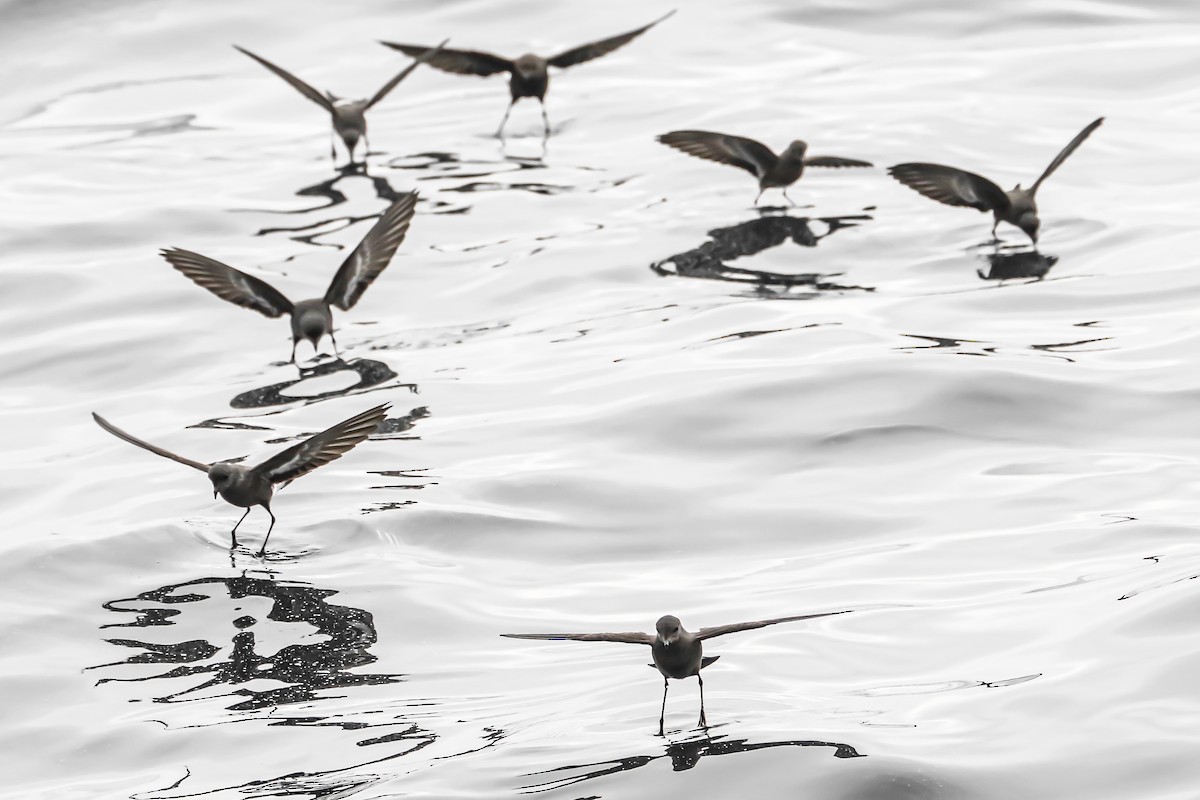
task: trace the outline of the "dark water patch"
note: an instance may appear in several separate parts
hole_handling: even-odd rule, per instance
[[[298,378],[243,392],[230,399],[230,406],[237,409],[269,408],[274,406],[312,403],[331,398],[363,393],[376,389],[398,376],[386,363],[367,359],[353,359],[348,362],[338,358],[323,361],[310,366],[301,366]],[[343,373],[357,376],[357,381],[345,387],[301,396],[293,391],[307,381]],[[417,384],[394,384],[386,388],[406,388],[413,393],[417,393]]]
[[[866,215],[818,219],[828,226],[824,233],[817,234],[811,226],[812,218],[781,215],[765,215],[731,226],[708,231],[709,239],[691,250],[671,256],[650,266],[656,274],[724,281],[767,287],[805,287],[817,291],[874,290],[870,287],[844,286],[832,280],[837,274],[824,275],[816,273],[789,274],[731,266],[728,262],[752,256],[790,241],[802,247],[814,247],[838,230],[853,227],[872,218]]]
[[[558,776],[544,781],[519,787],[523,793],[534,793],[554,790],[613,774],[635,770],[663,759],[670,761],[672,771],[680,772],[692,769],[705,757],[742,754],[759,750],[787,747],[810,748],[828,748],[834,758],[845,759],[866,756],[849,744],[824,741],[800,739],[752,743],[748,738],[732,739],[725,735],[712,736],[706,733],[701,737],[667,744],[661,753],[628,756],[597,762],[570,765],[530,774],[524,777],[543,776]]]
[[[1033,250],[1024,252],[1006,253],[995,252],[985,257],[988,265],[987,269],[977,269],[977,275],[984,280],[995,281],[1018,280],[1023,279],[1036,281],[1044,279],[1052,267],[1059,262],[1059,257],[1054,255],[1045,255]]]
[[[153,703],[175,703],[216,696],[236,700],[225,708],[234,712],[329,699],[329,691],[401,681],[403,674],[351,672],[378,660],[370,651],[378,639],[371,612],[327,602],[338,591],[290,582],[244,576],[203,578],[141,592],[134,597],[108,601],[102,607],[117,614],[134,615],[129,621],[106,623],[101,628],[167,629],[188,622],[187,612],[197,612],[205,628],[215,624],[207,620],[212,612],[197,605],[221,596],[233,632],[207,631],[205,637],[156,643],[133,638],[106,639],[110,644],[139,651],[121,661],[87,667],[111,672],[128,665],[177,664],[167,671],[136,677],[104,677],[96,682],[153,683]],[[255,631],[262,620],[244,612],[242,600],[259,597],[271,603],[263,619],[283,625],[283,644],[271,655],[261,655]],[[272,680],[285,686],[257,689],[245,685],[256,680]],[[291,724],[314,724],[326,718],[305,716]],[[271,647],[278,646],[281,632],[277,625],[271,632]],[[172,690],[157,695],[157,682]],[[285,724],[274,717],[271,724]]]

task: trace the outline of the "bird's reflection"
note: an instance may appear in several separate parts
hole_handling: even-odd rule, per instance
[[[103,677],[96,683],[161,681],[170,690],[153,698],[154,702],[169,703],[217,697],[235,700],[227,709],[237,711],[312,701],[324,690],[399,682],[404,675],[351,672],[378,660],[368,651],[378,640],[371,612],[327,602],[337,591],[295,583],[243,576],[203,578],[150,590],[132,597],[104,603],[107,611],[134,616],[127,622],[109,623],[102,628],[152,629],[180,626],[187,637],[187,627],[210,624],[215,606],[224,604],[230,628],[221,631],[201,630],[198,638],[179,638],[163,643],[133,638],[110,638],[109,643],[136,651],[123,660],[89,668],[109,670],[128,665],[165,665],[167,670],[137,677]],[[252,688],[248,683],[264,679],[274,682],[269,688]],[[268,603],[266,614],[250,613]],[[345,723],[360,728],[361,723]]]
[[[230,402],[231,407],[239,409],[263,408],[294,403],[298,400],[313,402],[372,389],[398,376],[386,363],[365,359],[353,359],[347,362],[336,357],[298,368],[300,373],[298,378],[243,392],[234,397]],[[339,374],[345,372],[348,379],[358,378],[345,386],[311,394],[297,394],[294,388],[307,381]],[[414,393],[418,392],[416,384],[397,384],[399,388],[407,388]]]
[[[753,743],[746,739],[731,739],[723,735],[711,736],[707,734],[701,737],[668,744],[664,752],[656,755],[640,755],[578,765],[571,765],[531,774],[542,776],[560,775],[549,780],[520,787],[526,793],[549,791],[607,775],[639,768],[658,760],[668,758],[675,772],[690,770],[705,756],[727,755],[780,747],[807,747],[830,748],[834,758],[856,758],[864,756],[851,745],[817,740],[790,740]]]
[[[597,174],[604,174],[604,169],[589,166],[556,164],[552,169],[545,161],[545,148],[535,154],[526,152],[518,153],[502,148],[497,159],[473,158],[449,152],[426,152],[392,160],[388,166],[394,169],[421,171],[416,180],[437,182],[440,191],[467,194],[503,191],[521,191],[544,196],[558,195],[569,192],[594,192],[623,183],[623,178],[597,180]],[[461,207],[444,203],[439,213],[461,213]],[[535,179],[548,174],[554,175],[557,181]]]
[[[310,198],[323,198],[326,202],[320,205],[305,208],[281,211],[276,210],[269,213],[299,215],[333,207],[347,202],[347,197],[337,186],[344,180],[354,178],[363,178],[371,183],[377,197],[389,203],[395,202],[402,193],[396,190],[385,177],[368,173],[368,164],[364,162],[345,165],[337,168],[335,176],[313,185],[301,188],[295,192],[296,196]],[[259,231],[257,235],[282,230],[278,228],[270,228]]]
[[[873,218],[867,215],[818,218],[807,218],[768,214],[732,226],[708,231],[709,239],[691,250],[677,254],[651,265],[651,269],[659,274],[724,281],[761,286],[808,287],[817,290],[840,290],[857,289],[871,291],[869,287],[844,286],[831,279],[838,276],[815,273],[788,274],[730,266],[729,262],[779,246],[789,241],[804,247],[813,247],[837,231],[855,226]],[[820,223],[824,230],[820,234],[814,230],[813,222]]]
[[[986,271],[982,268],[977,269],[978,276],[983,280],[998,281],[1026,279],[1042,280],[1049,271],[1059,260],[1056,255],[1044,255],[1035,250],[1026,250],[1014,252],[1002,252],[998,250],[985,256],[988,266]]]
[[[334,177],[300,189],[295,192],[297,196],[309,198],[322,198],[326,201],[318,205],[286,210],[272,209],[252,209],[256,212],[291,216],[308,214],[329,209],[347,202],[348,198],[338,187],[339,183],[348,178],[364,178],[371,183],[378,198],[390,204],[396,202],[404,193],[396,190],[385,177],[369,174],[365,162],[339,167]],[[260,229],[253,235],[262,236],[279,233],[290,234],[298,241],[313,245],[340,249],[341,245],[319,242],[319,238],[335,230],[339,230],[372,218],[373,215],[328,218],[295,226],[268,226]]]

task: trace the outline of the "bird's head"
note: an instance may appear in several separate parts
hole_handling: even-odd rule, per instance
[[[656,624],[656,628],[658,639],[668,646],[677,641],[682,630],[681,623],[677,617],[671,615],[667,615],[660,618]]]
[[[1020,215],[1017,221],[1018,226],[1032,241],[1036,246],[1038,239],[1040,221],[1036,213],[1032,211],[1028,211]]]
[[[325,319],[319,310],[309,309],[300,313],[299,326],[300,330],[304,337],[316,348],[323,335],[327,334]]]
[[[802,160],[807,150],[807,143],[801,140],[793,140],[781,154],[781,159],[792,160]]]
[[[516,72],[522,77],[527,79],[536,77],[545,71],[545,62],[540,57],[533,54],[525,54],[518,58],[513,62]]]
[[[213,485],[214,493],[215,500],[220,492],[229,486],[233,477],[233,469],[228,464],[215,464],[208,470],[208,475]]]

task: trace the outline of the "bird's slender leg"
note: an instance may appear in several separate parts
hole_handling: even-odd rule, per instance
[[[754,203],[754,206],[757,207],[760,199],[765,190],[764,188],[760,188],[759,192],[756,196]]]
[[[707,725],[704,702],[703,683],[702,677],[697,673],[700,695],[700,714],[698,722],[699,727],[707,729]]]
[[[331,126],[331,160],[336,168],[336,133]]]
[[[668,679],[665,675],[664,678],[664,692],[661,711],[660,712],[660,726],[658,734],[660,736],[665,736],[664,730],[665,716],[665,705],[669,686]]]
[[[335,356],[339,360],[341,360],[340,354],[337,345],[332,328],[329,333]]]
[[[785,187],[782,191],[783,196],[789,203],[792,207],[796,207],[796,203],[791,199],[787,193],[787,189]]]
[[[296,351],[298,343],[298,339],[293,338],[293,348],[290,360],[292,364],[296,364]]]
[[[547,139],[550,133],[550,125],[544,100],[539,98],[539,102],[543,121],[543,140]]]
[[[991,234],[993,241],[997,243],[1000,241],[997,235],[997,228],[1000,220],[995,218]]]
[[[265,556],[267,542],[276,520],[268,505],[264,504],[264,508],[269,515],[271,520],[268,531],[264,539],[258,555],[260,557]],[[249,514],[249,508],[247,512]]]
[[[246,511],[235,526],[231,532],[231,551],[237,547],[236,530],[248,515],[250,513],[251,507],[247,507]]]
[[[503,139],[503,132],[512,109],[517,99],[512,99],[504,114],[500,125],[496,133],[496,137]]]

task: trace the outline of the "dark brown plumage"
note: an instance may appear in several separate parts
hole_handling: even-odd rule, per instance
[[[415,191],[402,196],[385,211],[339,268],[322,298],[293,302],[267,282],[223,263],[194,252],[175,248],[163,250],[161,254],[171,265],[194,282],[222,299],[272,318],[290,313],[293,344],[291,359],[295,364],[296,346],[301,339],[311,341],[315,351],[322,336],[329,335],[336,353],[331,306],[347,311],[356,304],[366,290],[388,265],[405,236],[412,219],[418,197]]]
[[[322,93],[296,76],[267,60],[237,45],[236,49],[254,60],[281,78],[307,98],[330,113],[334,132],[342,139],[348,151],[349,162],[353,164],[353,154],[359,140],[364,140],[365,151],[369,151],[365,112],[381,101],[419,65],[435,55],[448,40],[444,40],[441,44],[418,53],[414,57],[414,61],[385,84],[371,98],[364,100],[343,100],[328,92]],[[336,159],[336,152],[331,142],[331,158]]]
[[[536,98],[541,105],[545,136],[550,129],[544,101],[549,81],[548,67],[567,68],[601,57],[623,46],[675,13],[673,10],[662,17],[636,30],[572,48],[549,58],[528,54],[512,59],[477,50],[442,49],[427,59],[428,66],[456,75],[486,76],[508,71],[511,100],[496,135],[501,136],[514,104],[520,99],[526,97]],[[425,46],[382,41],[382,44],[411,56],[429,51]]]
[[[994,219],[992,234],[995,238],[997,224],[1004,222],[1017,226],[1037,245],[1040,223],[1035,195],[1040,186],[1105,120],[1102,116],[1086,126],[1052,161],[1030,188],[1024,189],[1018,184],[1011,190],[1006,192],[993,182],[977,174],[945,165],[916,162],[898,164],[887,170],[895,179],[925,196],[947,205],[969,207],[985,212],[992,211]]]
[[[836,168],[873,166],[870,162],[833,156],[806,156],[807,143],[795,139],[779,156],[763,143],[749,138],[714,132],[695,130],[679,130],[660,135],[657,141],[695,157],[741,168],[758,178],[760,190],[755,199],[755,206],[767,188],[778,187],[783,189],[783,195],[791,203],[786,188],[802,176],[806,167],[823,167]]]
[[[699,679],[701,707],[698,726],[707,726],[703,698],[703,682],[699,671],[717,660],[720,656],[708,657],[703,656],[702,641],[724,635],[786,622],[790,622],[848,613],[849,610],[837,611],[775,618],[703,628],[693,633],[683,628],[678,618],[672,615],[663,616],[656,622],[656,634],[636,632],[608,633],[506,634],[501,636],[514,639],[595,641],[649,645],[652,649],[653,665],[664,676],[664,693],[658,734],[663,736],[668,679],[684,679],[695,675]]]
[[[236,530],[254,506],[262,506],[270,517],[271,523],[258,554],[263,556],[276,519],[270,508],[275,484],[286,485],[297,478],[340,457],[368,437],[385,418],[390,405],[382,404],[339,423],[269,458],[256,466],[249,467],[234,463],[222,462],[207,464],[186,458],[133,436],[93,412],[93,419],[106,431],[136,446],[207,473],[213,486],[214,500],[219,495],[230,504],[247,509],[231,532],[231,549],[237,547]]]

